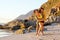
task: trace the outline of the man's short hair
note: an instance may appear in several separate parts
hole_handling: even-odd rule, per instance
[[[41,9],[44,10],[44,8],[42,6],[39,10],[39,13],[41,13]]]

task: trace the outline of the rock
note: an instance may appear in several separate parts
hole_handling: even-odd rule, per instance
[[[24,33],[24,29],[18,29],[20,30],[16,30],[15,33],[16,34],[23,34]]]

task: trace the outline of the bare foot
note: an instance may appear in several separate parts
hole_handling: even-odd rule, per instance
[[[39,35],[36,35],[36,37],[39,37]]]
[[[41,35],[44,35],[42,32]]]

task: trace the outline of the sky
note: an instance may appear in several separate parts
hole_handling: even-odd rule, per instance
[[[13,20],[14,19],[20,15],[26,14],[27,13],[32,10],[39,8],[40,8],[40,6],[44,3],[48,1],[46,0],[0,0],[0,23],[6,23]]]

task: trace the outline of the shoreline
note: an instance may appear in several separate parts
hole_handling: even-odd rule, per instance
[[[60,40],[60,24],[55,24],[53,25],[44,27],[47,28],[47,31],[44,31],[44,35],[40,35],[38,38],[35,34],[37,32],[32,32],[24,34],[14,34],[9,36],[3,37],[0,38],[0,40]]]

